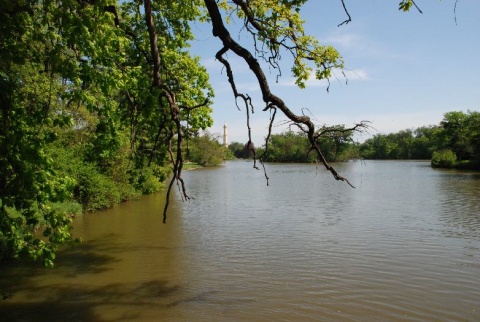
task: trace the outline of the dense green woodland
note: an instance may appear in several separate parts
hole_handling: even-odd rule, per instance
[[[261,163],[283,157],[285,161],[292,161],[291,155],[301,155],[299,148],[310,152],[303,161],[315,160],[323,164],[336,180],[347,181],[327,161],[354,157],[349,141],[350,131],[364,129],[366,124],[359,124],[350,130],[340,126],[317,127],[308,116],[294,114],[283,100],[272,93],[260,63],[279,70],[282,55],[293,57],[290,71],[301,89],[312,74],[318,79],[329,79],[333,69],[343,69],[343,58],[333,47],[321,45],[316,39],[304,33],[301,9],[306,0],[269,0],[257,1],[235,0],[157,0],[1,0],[0,7],[0,262],[10,259],[41,260],[45,266],[52,266],[58,246],[73,242],[70,227],[73,214],[107,208],[119,202],[165,188],[167,196],[162,218],[165,223],[172,187],[178,188],[184,200],[189,198],[181,173],[188,160],[204,165],[215,165],[229,155],[210,134],[201,134],[213,124],[211,114],[214,95],[206,69],[200,63],[200,59],[189,52],[189,42],[195,39],[190,27],[193,22],[209,24],[214,37],[218,38],[217,62],[222,65],[226,82],[230,84],[237,107],[246,111],[246,125],[249,130],[249,113],[253,112],[254,104],[248,94],[239,91],[228,59],[236,56],[257,80],[262,96],[261,108],[271,116],[270,129],[278,112],[303,133],[268,137],[263,151],[247,141],[248,153]],[[450,142],[458,158],[478,157],[478,150],[470,150],[469,143],[479,139],[462,135]],[[251,40],[251,49],[235,41],[239,35],[229,36],[228,23],[231,19],[244,26],[239,32]],[[412,0],[400,0],[399,9],[407,12],[414,4]],[[277,142],[284,140],[291,142],[305,138],[307,143],[290,144],[287,150]],[[333,4],[345,9],[346,24],[351,20],[344,1]],[[392,158],[395,147],[390,145],[383,156]],[[453,125],[448,131],[457,133]]]
[[[359,146],[359,153],[362,158],[371,159],[431,159],[433,167],[455,167],[478,168],[480,160],[480,112],[470,111],[466,113],[459,111],[445,113],[443,120],[438,125],[421,127],[413,130],[404,130],[399,132],[386,135],[378,134],[369,139]]]
[[[327,135],[322,136],[321,140],[324,154],[329,162],[362,159],[387,160],[431,160],[434,167],[479,168],[480,160],[480,112],[470,111],[466,113],[459,111],[445,113],[443,120],[437,125],[425,126],[414,129],[407,129],[396,133],[384,134],[376,134],[362,143],[354,142],[354,131],[332,131]],[[316,162],[316,157],[308,152],[309,145],[305,133],[289,131],[284,133],[271,135],[266,161],[277,162]],[[243,143],[233,142],[228,146],[235,158],[248,158],[252,156]],[[344,127],[337,127],[336,129],[344,129]]]
[[[10,258],[42,259],[46,266],[52,266],[57,245],[72,242],[70,229],[71,215],[106,208],[123,201],[164,188],[167,177],[181,170],[183,159],[179,158],[185,143],[181,140],[197,136],[200,130],[208,128],[213,122],[210,116],[213,93],[205,68],[199,64],[199,58],[188,54],[188,42],[193,36],[188,25],[190,21],[204,19],[205,13],[198,1],[157,1],[153,5],[145,1],[149,8],[136,1],[72,1],[9,0],[0,2],[0,170],[0,261]]]

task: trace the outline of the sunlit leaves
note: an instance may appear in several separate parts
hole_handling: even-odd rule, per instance
[[[244,20],[246,28],[255,39],[255,52],[274,68],[280,69],[280,60],[284,51],[293,57],[292,73],[296,80],[295,83],[303,89],[312,72],[317,79],[325,79],[330,77],[332,68],[343,68],[343,62],[341,56],[333,47],[321,45],[315,38],[304,33],[304,21],[300,15],[301,7],[306,1],[281,0],[249,1],[238,0],[233,2],[239,7],[230,10]]]
[[[410,10],[413,5],[413,4],[412,0],[402,0],[399,4],[399,10],[406,12]]]

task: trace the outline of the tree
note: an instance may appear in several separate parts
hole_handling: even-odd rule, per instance
[[[453,166],[454,166],[457,161],[457,157],[453,151],[449,149],[444,149],[446,150],[435,151],[432,156],[431,165],[432,167],[436,167],[449,168]]]
[[[270,139],[268,151],[265,156],[265,161],[278,162],[314,162],[314,157],[308,153],[309,149],[308,141],[306,135],[302,132],[296,133],[290,130],[290,131],[280,134],[273,134]]]
[[[480,151],[479,145],[480,131],[480,112],[470,111],[466,113],[459,111],[452,111],[444,114],[444,117],[440,124],[440,129],[438,133],[440,139],[441,145],[440,147],[444,149],[450,149],[456,156],[459,161],[468,160],[479,161]]]
[[[201,135],[191,139],[191,143],[192,147],[190,153],[188,157],[191,161],[196,163],[202,166],[215,166],[219,165],[225,161],[227,154],[227,149],[218,142],[218,137],[207,132],[206,132]]]
[[[70,65],[63,66],[62,45],[53,32],[44,24],[33,4],[29,2],[5,1],[0,5],[0,54],[3,58],[0,62],[0,102],[1,106],[0,155],[0,260],[13,257],[42,258],[47,266],[52,265],[57,245],[70,239],[69,226],[70,218],[53,210],[49,203],[64,200],[71,192],[72,180],[68,177],[63,177],[56,174],[52,160],[46,153],[46,145],[55,139],[58,129],[70,125],[70,119],[62,113],[62,97],[69,86],[55,75],[60,68],[67,72]],[[49,238],[47,242],[35,236],[34,233],[37,228],[42,228],[43,235]]]
[[[397,144],[391,139],[391,135],[376,134],[371,138],[365,141],[362,145],[360,149],[362,156],[367,159],[393,159],[394,152],[397,148]]]
[[[377,134],[360,145],[360,152],[362,156],[367,159],[431,159],[433,151],[438,150],[440,140],[439,135],[440,126],[423,126],[418,128],[402,130],[396,133],[384,134]]]
[[[444,118],[440,123],[442,130],[440,133],[444,145],[449,148],[456,154],[459,160],[468,160],[478,156],[478,139],[480,131],[479,120],[480,122],[480,113],[478,112],[469,111],[466,113],[459,111],[444,113]]]
[[[58,139],[58,134],[66,129],[81,134],[82,148],[85,159],[99,169],[97,184],[106,183],[105,176],[116,175],[112,171],[121,153],[140,169],[152,164],[163,165],[168,157],[175,164],[175,174],[181,171],[181,141],[184,133],[206,128],[212,124],[209,105],[213,93],[208,83],[208,76],[198,59],[189,55],[186,49],[192,36],[188,22],[200,17],[199,1],[192,7],[191,2],[170,6],[166,1],[156,4],[153,9],[146,0],[145,6],[135,2],[124,2],[120,5],[113,1],[20,1],[7,0],[0,3],[0,100],[1,106],[0,155],[0,260],[19,257],[44,260],[45,265],[51,266],[58,245],[72,240],[69,229],[70,214],[57,211],[52,205],[77,196],[81,201],[93,191],[75,191],[83,177],[72,178],[64,172],[60,172],[48,147]],[[176,158],[172,146],[174,136],[179,143]],[[95,183],[92,171],[88,171],[87,183]],[[125,138],[131,143],[124,154]],[[157,171],[158,177],[164,179],[163,171]],[[140,7],[147,9],[144,16]],[[163,51],[160,61],[159,47]],[[39,238],[39,232],[47,239]],[[145,185],[135,178],[137,184]]]
[[[311,73],[318,79],[329,79],[333,68],[343,68],[342,57],[333,47],[320,45],[318,41],[304,32],[299,10],[306,0],[272,0],[258,1],[236,0],[123,1],[109,0],[5,0],[0,3],[0,124],[0,249],[2,258],[19,257],[35,259],[40,258],[50,267],[57,245],[70,241],[69,224],[70,218],[67,213],[57,211],[50,205],[74,198],[79,177],[73,178],[54,161],[51,144],[58,144],[58,135],[66,132],[77,140],[82,161],[95,166],[101,178],[118,175],[124,167],[123,158],[133,165],[126,172],[135,177],[146,166],[172,164],[173,172],[167,190],[167,200],[163,213],[165,222],[172,186],[179,181],[184,198],[189,199],[182,178],[184,139],[213,124],[210,116],[213,91],[208,82],[208,74],[198,59],[188,52],[188,43],[193,37],[190,26],[194,20],[211,23],[213,34],[222,42],[216,57],[224,68],[236,101],[245,107],[249,128],[249,113],[253,112],[253,103],[249,95],[238,91],[227,54],[240,57],[256,78],[263,97],[264,111],[271,113],[270,129],[278,110],[309,139],[307,147],[337,180],[349,182],[329,164],[321,149],[323,132],[306,115],[295,115],[281,98],[272,92],[258,59],[262,60],[274,68],[278,68],[283,54],[290,54],[293,58],[292,72],[299,87],[304,87]],[[236,17],[245,24],[242,31],[253,39],[255,45],[249,51],[230,36],[224,17]],[[266,137],[264,153],[257,155],[249,129],[247,147],[255,159],[262,163],[267,152],[270,135]],[[402,0],[399,8],[405,11],[415,4],[412,0]],[[360,123],[348,130],[363,130],[367,124]],[[348,18],[343,24],[351,22],[344,1],[340,0]],[[160,179],[166,177],[163,171],[155,171]],[[141,185],[143,181],[131,177],[135,184]],[[42,232],[46,239],[39,238],[34,232]]]
[[[269,142],[268,150],[264,158],[265,161],[276,162],[314,162],[318,161],[316,155],[309,153],[310,145],[306,134],[302,132],[295,133],[291,130],[283,133],[271,135]],[[356,151],[356,147],[352,140],[353,131],[346,129],[344,125],[329,126],[322,126],[318,132],[318,141],[322,147],[322,151],[329,162],[342,161],[358,158],[358,154]]]
[[[369,159],[432,159],[432,164],[437,167],[454,167],[477,168],[480,161],[480,150],[479,146],[480,130],[480,112],[470,111],[466,113],[458,111],[444,113],[444,118],[439,125],[431,126],[425,126],[412,130],[403,130],[396,133],[385,134],[377,134],[360,145],[360,152],[363,157]]]
[[[439,126],[424,126],[418,128],[414,130],[414,140],[412,143],[411,152],[412,150],[412,159],[431,159],[433,151],[437,150],[438,144],[438,138],[437,134]]]
[[[247,147],[246,144],[243,144],[239,142],[233,142],[228,145],[228,147],[229,149],[234,156],[235,158],[246,159],[247,159],[251,157],[250,152]]]

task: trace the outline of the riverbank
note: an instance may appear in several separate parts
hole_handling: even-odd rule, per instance
[[[439,165],[435,164],[432,162],[431,164],[432,168],[450,169],[461,170],[476,171],[480,171],[480,162],[476,161],[471,161],[468,160],[464,161],[456,162],[449,164],[443,164]]]
[[[185,162],[183,165],[183,170],[192,170],[200,168],[204,168],[200,164],[192,162]]]

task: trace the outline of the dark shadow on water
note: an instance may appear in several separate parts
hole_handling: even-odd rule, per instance
[[[209,301],[209,295],[217,293],[214,291],[204,291],[189,297],[176,300],[168,304],[167,307],[173,307],[184,304],[195,303],[205,303]]]
[[[112,264],[120,261],[120,260],[110,255],[108,255],[94,251],[95,246],[91,244],[79,244],[68,250],[64,250],[60,255],[55,263],[56,267],[52,269],[52,273],[64,275],[68,277],[74,277],[85,274],[97,274],[105,272],[112,269]]]
[[[67,277],[74,277],[85,274],[98,274],[112,269],[112,265],[120,260],[111,255],[120,251],[120,246],[117,246],[108,239],[102,238],[103,239],[76,244],[65,248],[58,252],[55,262],[55,267],[50,269],[43,267],[40,262],[31,262],[15,261],[0,264],[0,271],[2,278],[0,281],[0,290],[14,290],[22,287],[23,284],[31,285],[30,277],[41,275],[45,276],[52,275],[63,275]]]
[[[136,320],[141,312],[150,308],[168,308],[170,303],[177,300],[180,287],[176,285],[170,285],[168,281],[162,280],[153,280],[146,282],[113,283],[102,285],[86,284],[79,281],[84,281],[83,275],[95,275],[111,271],[115,268],[115,264],[121,261],[121,253],[137,251],[139,246],[129,246],[119,240],[118,236],[106,235],[98,239],[68,247],[59,252],[54,268],[43,268],[40,263],[22,262],[15,261],[0,264],[0,322],[7,321],[107,321]],[[102,312],[102,316],[98,316],[98,312]]]
[[[44,289],[33,286],[30,291],[34,294],[42,294],[46,298],[31,299],[27,302],[15,302],[8,300],[0,302],[1,321],[110,321],[133,320],[139,317],[138,308],[145,309],[162,306],[167,308],[169,303],[162,303],[161,299],[168,298],[179,290],[179,286],[168,286],[166,281],[151,281],[141,284],[117,283],[99,287],[94,287],[76,284],[50,285]],[[111,310],[110,318],[101,318],[95,313],[106,308]],[[129,310],[136,307],[136,310]]]

